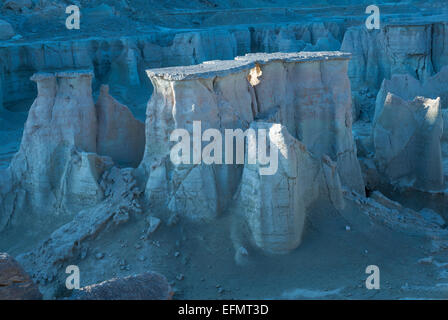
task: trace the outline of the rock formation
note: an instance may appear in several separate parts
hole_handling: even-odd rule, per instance
[[[434,23],[397,23],[390,22],[379,30],[370,31],[363,27],[357,27],[349,28],[345,34],[341,47],[341,51],[353,53],[353,57],[348,70],[348,74],[351,81],[354,93],[355,114],[364,113],[366,118],[372,118],[374,110],[369,102],[374,98],[384,79],[388,79],[397,74],[408,74],[420,80],[426,80],[441,70],[447,64],[446,53],[447,26],[446,22]],[[427,95],[423,96],[432,97]]]
[[[91,83],[93,74],[89,71],[68,71],[53,73],[38,73],[31,78],[37,83],[39,93],[30,110],[25,127],[19,152],[14,157],[10,166],[2,175],[2,179],[8,182],[2,191],[3,196],[0,202],[0,229],[9,224],[15,224],[33,220],[46,221],[62,214],[72,216],[81,209],[95,205],[104,199],[104,191],[98,183],[100,177],[104,171],[112,166],[114,161],[118,163],[127,162],[137,166],[143,152],[144,140],[142,124],[133,118],[129,110],[110,97],[105,87],[95,107],[92,95]],[[124,155],[118,154],[117,150],[125,151],[127,147],[129,151]],[[21,213],[21,217],[15,216],[16,212]],[[125,140],[132,139],[131,143]]]
[[[42,295],[39,291],[38,287],[34,284],[26,272],[22,268],[19,263],[6,253],[0,253],[0,300],[38,300],[42,299]]]
[[[338,53],[316,53],[249,55],[228,61],[211,61],[200,65],[147,70],[155,89],[147,110],[145,155],[139,169],[142,176],[147,175],[145,196],[149,205],[158,210],[165,208],[172,212],[181,212],[189,218],[210,219],[226,209],[240,181],[242,165],[173,165],[169,159],[171,149],[170,136],[174,129],[184,129],[194,136],[193,121],[201,121],[202,130],[216,128],[224,137],[226,128],[246,130],[255,118],[262,119],[270,113],[278,111],[280,121],[297,138],[318,156],[326,155],[335,161],[342,184],[360,193],[364,192],[362,179],[351,132],[350,87],[345,73],[349,56]],[[227,155],[223,151],[223,160]]]
[[[96,109],[98,121],[97,150],[97,154],[111,157],[117,164],[124,165],[129,165],[134,167],[138,166],[143,156],[145,141],[145,134],[144,123],[134,118],[131,112],[128,108],[117,101],[110,95],[108,86],[101,86],[100,95],[96,104]]]
[[[411,101],[407,101],[389,92],[384,101],[384,105],[376,110],[373,135],[375,150],[375,156],[380,173],[386,176],[389,182],[406,186],[412,186],[419,189],[434,191],[442,189],[443,185],[443,172],[440,140],[443,132],[443,122],[439,98],[435,100],[418,97]]]
[[[251,61],[261,67],[260,83],[254,87],[258,117],[262,118],[264,113],[280,108],[281,121],[295,138],[305,144],[310,151],[318,156],[328,155],[336,163],[342,184],[351,188],[362,194],[364,193],[364,185],[362,180],[351,130],[352,125],[350,83],[347,77],[347,68],[350,55],[334,52],[321,52],[309,53],[303,52],[298,54],[251,54],[235,59]]]
[[[274,175],[260,175],[260,163],[245,165],[233,215],[242,215],[250,230],[255,245],[266,252],[276,254],[287,253],[298,247],[301,241],[308,207],[319,198],[332,204],[338,209],[343,209],[344,203],[339,176],[336,169],[336,165],[326,156],[321,160],[309,152],[304,144],[292,137],[284,126],[274,123],[254,122],[250,128],[267,130],[269,139],[279,151],[278,170]],[[247,141],[246,148],[250,148]]]
[[[448,109],[448,66],[442,68],[440,72],[428,78],[419,80],[410,74],[393,74],[390,79],[384,79],[381,85],[376,101],[375,113],[380,110],[385,98],[388,93],[392,93],[406,100],[413,100],[415,97],[420,96],[434,99],[441,98],[441,109]]]
[[[159,30],[138,36],[114,38],[86,38],[75,41],[52,41],[24,43],[8,43],[0,46],[0,75],[4,69],[4,81],[0,90],[4,97],[4,104],[13,109],[17,108],[16,102],[25,99],[34,99],[35,89],[28,79],[37,71],[83,69],[95,70],[95,78],[102,83],[109,83],[114,93],[118,92],[129,101],[137,98],[128,92],[130,87],[142,85],[150,93],[152,87],[145,74],[145,69],[183,65],[189,65],[217,59],[232,59],[237,56],[251,52],[273,52],[282,51],[291,52],[303,50],[337,50],[342,39],[342,27],[336,22],[327,24],[312,22],[308,23],[293,23],[284,25],[246,26],[227,27],[223,29],[212,30],[184,31]],[[216,42],[223,45],[216,46]],[[327,38],[334,39],[328,42]],[[45,22],[49,19],[44,17]]]
[[[15,221],[14,211],[27,212],[27,216],[19,219],[34,219],[36,214],[39,219],[48,219],[48,211],[71,212],[79,208],[94,204],[103,198],[103,194],[97,182],[98,176],[108,162],[91,153],[96,151],[96,136],[97,126],[96,113],[91,91],[91,85],[92,73],[80,71],[75,72],[43,73],[36,74],[32,79],[37,82],[39,93],[29,112],[19,152],[15,155],[9,168],[11,179],[10,184],[14,186],[10,192],[5,195],[1,204],[3,208],[1,218],[2,226]]]
[[[400,290],[399,298],[446,298],[448,233],[446,229],[448,165],[448,29],[448,9],[442,0],[379,1],[380,30],[366,29],[368,0],[294,0],[172,0],[146,1],[108,0],[74,1],[81,9],[81,30],[67,30],[64,12],[67,2],[55,0],[5,0],[0,6],[0,250],[12,254],[40,288],[44,298],[104,299],[170,299],[173,291],[178,298],[272,298],[271,284],[260,280],[267,278],[280,290],[291,292],[287,297],[389,298]],[[9,257],[0,257],[0,297],[41,296],[26,273]],[[381,283],[381,291],[367,291],[347,275],[364,271],[363,261],[374,261],[392,282]],[[64,285],[66,265],[78,265],[84,288],[73,295]],[[181,162],[174,150],[184,144],[184,136],[190,149]],[[234,143],[230,150],[224,146],[228,139]],[[421,264],[430,264],[437,268],[429,270]],[[168,277],[150,273],[154,269]]]

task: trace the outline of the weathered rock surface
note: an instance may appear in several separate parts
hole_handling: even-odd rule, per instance
[[[96,103],[96,109],[98,121],[97,152],[100,155],[109,156],[117,163],[123,165],[129,165],[135,167],[139,164],[142,158],[145,144],[145,132],[144,123],[136,119],[128,108],[117,101],[110,95],[108,86],[102,86],[98,100]]]
[[[160,206],[174,212],[178,211],[194,219],[212,219],[226,207],[238,185],[242,165],[172,165],[170,158],[170,150],[173,144],[169,141],[173,129],[186,129],[193,137],[193,121],[201,121],[202,130],[214,128],[224,133],[224,129],[240,128],[245,130],[253,119],[252,99],[249,91],[243,88],[248,88],[247,75],[249,67],[254,65],[247,62],[231,61],[215,61],[198,66],[173,68],[148,71],[155,88],[152,98],[148,103],[146,126],[146,145],[144,158],[140,166],[143,175],[149,176],[146,185],[145,196],[151,206]]]
[[[384,79],[389,79],[396,74],[408,74],[420,80],[428,79],[448,64],[446,57],[447,26],[447,22],[422,23],[416,22],[403,23],[387,24],[378,31],[370,31],[363,27],[356,27],[350,28],[346,31],[341,47],[341,51],[351,52],[353,57],[349,66],[348,73],[354,93],[355,114],[364,113],[364,117],[372,119],[374,111],[371,107],[371,103]],[[432,97],[426,94],[420,94],[426,97]],[[416,94],[411,99],[418,95]]]
[[[441,98],[441,108],[444,109],[448,108],[448,66],[441,69],[438,73],[428,78],[419,80],[409,74],[393,74],[390,79],[384,79],[381,85],[376,101],[375,113],[380,110],[385,98],[388,93],[392,93],[406,100],[413,100],[416,96],[421,96],[433,99]]]
[[[202,130],[213,128],[225,135],[225,129],[239,129],[246,130],[255,118],[263,119],[268,113],[279,111],[280,122],[318,156],[328,155],[335,162],[343,184],[363,194],[364,189],[351,131],[350,86],[345,73],[349,56],[337,52],[305,53],[291,54],[249,55],[228,61],[210,61],[200,65],[147,70],[155,89],[154,93],[148,104],[146,126],[146,147],[144,157],[139,169],[141,176],[147,176],[145,196],[151,206],[168,209],[174,212],[179,211],[192,218],[213,218],[227,207],[240,181],[242,166],[214,165],[174,165],[170,163],[170,134],[175,129],[185,129],[193,136],[193,121],[201,121]]]
[[[16,260],[15,260],[9,255],[5,253],[0,253],[0,300],[38,300],[42,299],[42,295],[39,291],[38,287],[33,283],[31,279],[22,268]]]
[[[264,167],[259,163],[245,165],[235,207],[234,214],[243,216],[250,229],[254,244],[266,252],[276,254],[288,253],[300,245],[308,207],[319,198],[323,201],[329,201],[336,209],[343,209],[344,205],[340,180],[334,163],[327,156],[323,156],[322,160],[312,155],[302,143],[290,135],[285,127],[279,124],[262,122],[254,122],[250,127],[255,130],[262,129],[267,130],[269,143],[271,147],[269,152],[273,152],[272,147],[278,148],[278,171],[272,175],[260,175],[260,168]],[[248,141],[245,148],[249,148]]]
[[[102,190],[97,183],[97,178],[108,164],[106,160],[95,155],[97,122],[95,108],[91,92],[91,85],[92,73],[80,71],[74,72],[62,72],[54,74],[37,74],[31,79],[37,82],[39,93],[29,112],[19,152],[15,155],[8,170],[12,187],[11,191],[4,196],[0,205],[2,209],[0,218],[2,227],[8,224],[17,222],[18,217],[14,216],[15,211],[27,212],[26,216],[19,219],[47,219],[47,212],[57,212],[59,207],[62,212],[70,212],[74,209],[94,204],[103,198]]]
[[[388,182],[404,186],[409,186],[423,190],[434,191],[442,189],[444,183],[441,148],[440,142],[443,130],[443,122],[439,98],[435,100],[417,97],[412,101],[407,101],[389,92],[384,101],[384,105],[378,104],[375,117],[373,139],[374,137],[375,155],[379,171],[387,178]]]
[[[101,283],[87,286],[82,288],[74,294],[73,298],[79,300],[171,300],[173,294],[172,290],[165,277],[157,273],[151,272],[123,278],[117,278],[105,281]]]
[[[10,43],[0,46],[0,74],[4,70],[4,81],[0,90],[4,97],[4,104],[12,109],[16,108],[16,101],[35,98],[35,88],[28,80],[36,71],[80,69],[95,70],[95,79],[103,83],[109,83],[112,89],[130,100],[134,98],[126,93],[130,86],[146,86],[151,93],[151,84],[144,71],[149,68],[154,68],[196,64],[206,61],[218,59],[230,59],[251,52],[275,52],[280,51],[293,52],[303,50],[338,50],[342,38],[343,28],[338,22],[311,22],[309,23],[293,23],[282,25],[273,24],[248,26],[231,26],[223,28],[204,29],[196,31],[162,30],[153,31],[139,36],[126,36],[118,38],[110,38],[89,37],[72,41],[33,41],[25,43]],[[50,19],[44,17],[45,22]]]

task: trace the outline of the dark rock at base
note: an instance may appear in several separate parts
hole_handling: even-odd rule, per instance
[[[16,260],[6,253],[0,253],[0,300],[38,300],[42,299],[42,295],[39,290],[36,284],[34,284],[28,274],[23,269]]]

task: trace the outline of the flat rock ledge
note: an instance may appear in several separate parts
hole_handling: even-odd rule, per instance
[[[268,63],[273,61],[294,62],[306,62],[330,60],[349,60],[352,54],[336,51],[323,51],[321,52],[305,52],[285,53],[281,52],[273,53],[261,53],[249,54],[237,57],[233,60],[219,60],[207,61],[197,65],[183,66],[151,69],[145,70],[149,77],[156,77],[171,81],[189,80],[203,78],[223,77],[236,72],[244,70],[248,70],[254,68],[257,63],[262,64]]]

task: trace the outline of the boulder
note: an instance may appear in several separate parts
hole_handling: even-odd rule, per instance
[[[122,166],[137,166],[142,158],[145,137],[143,123],[135,119],[129,109],[109,95],[107,86],[102,87],[101,94],[95,106],[92,94],[92,72],[87,70],[77,70],[49,73],[36,73],[31,79],[37,83],[38,95],[30,109],[25,126],[20,148],[8,168],[0,173],[0,180],[7,181],[8,188],[0,188],[0,230],[6,226],[39,221],[44,222],[61,214],[72,217],[81,210],[98,205],[105,197],[104,190],[100,185],[100,179],[103,173],[115,163]]]
[[[5,253],[0,253],[0,300],[38,300],[42,299],[42,295],[37,287],[15,259]]]
[[[375,159],[380,173],[391,183],[402,186],[412,187],[426,191],[437,191],[443,187],[443,173],[441,149],[441,138],[443,130],[443,122],[440,104],[440,97],[434,100],[421,97],[417,97],[411,101],[407,101],[389,92],[384,101],[384,105],[376,110],[373,135],[375,151]]]
[[[243,163],[208,165],[202,163],[192,164],[173,164],[170,158],[170,150],[174,144],[169,138],[174,129],[184,129],[192,138],[194,134],[194,123],[200,121],[202,130],[215,129],[225,136],[226,129],[247,130],[254,119],[263,120],[273,116],[297,139],[318,157],[327,156],[334,162],[342,184],[363,194],[364,186],[351,129],[351,109],[350,86],[346,73],[349,55],[338,52],[302,52],[296,53],[253,54],[226,61],[210,61],[197,65],[147,70],[155,90],[147,107],[145,154],[139,168],[139,172],[146,184],[145,197],[149,205],[161,210],[176,212],[193,219],[212,219],[228,207],[238,187],[242,175]],[[223,164],[226,157],[226,150],[222,151]],[[202,141],[202,148],[207,144]]]
[[[360,27],[351,27],[345,32],[340,51],[353,53],[353,57],[349,64],[348,73],[352,86],[355,114],[363,113],[365,118],[372,119],[374,110],[371,106],[377,91],[379,90],[384,79],[389,79],[395,75],[401,74],[409,75],[419,80],[425,81],[443,69],[447,64],[447,48],[446,44],[448,33],[448,24],[444,22],[410,22],[404,23],[400,22],[390,22],[382,24],[381,30],[367,30],[364,25]],[[431,98],[436,98],[441,95],[433,96],[426,92],[418,93],[414,92],[410,100],[419,95]],[[434,84],[446,90],[446,86],[434,82]],[[442,96],[442,106],[446,102]],[[365,88],[369,88],[370,92],[366,93]],[[400,83],[407,85],[405,81]]]
[[[96,103],[96,107],[98,122],[97,151],[98,155],[110,156],[118,165],[129,165],[135,167],[139,164],[143,156],[145,144],[145,130],[144,123],[134,118],[132,112],[126,107],[113,98],[109,93],[109,86],[103,85],[100,90],[100,95]]]
[[[239,192],[236,201],[234,216],[242,215],[245,222],[249,227],[253,242],[255,246],[270,254],[285,254],[298,247],[301,243],[308,207],[315,201],[319,199],[330,203],[337,209],[344,209],[344,203],[340,179],[335,165],[328,156],[317,157],[308,151],[305,145],[290,135],[285,127],[277,123],[255,122],[250,126],[255,130],[266,129],[270,147],[268,151],[272,154],[275,147],[278,151],[278,168],[274,174],[264,175],[260,172],[264,166],[259,163],[253,164],[245,164]],[[247,141],[246,149],[250,147]]]

